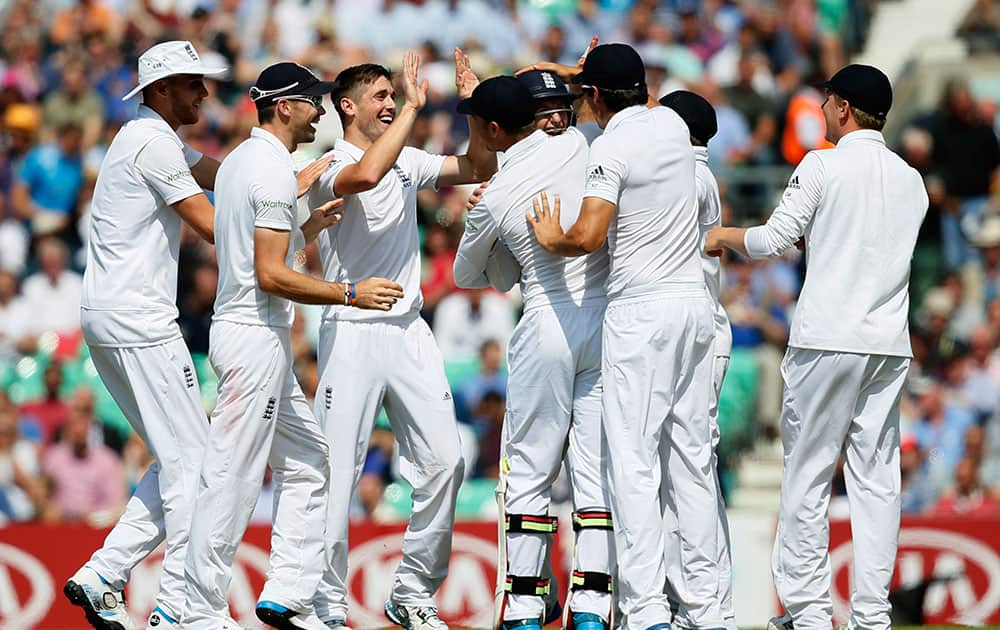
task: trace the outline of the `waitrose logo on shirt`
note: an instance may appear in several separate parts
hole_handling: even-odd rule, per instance
[[[189,170],[183,170],[167,175],[166,180],[169,184],[176,181],[187,177],[191,177],[191,174]]]
[[[260,203],[260,207],[263,209],[269,209],[280,208],[290,210],[294,207],[292,204],[284,201],[276,200],[265,200]]]

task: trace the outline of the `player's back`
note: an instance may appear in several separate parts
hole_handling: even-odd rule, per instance
[[[140,108],[140,117],[126,124],[118,133],[110,145],[99,172],[91,205],[87,251],[87,266],[84,274],[81,306],[85,312],[100,313],[101,321],[96,327],[84,326],[93,337],[89,342],[113,345],[132,345],[160,341],[178,336],[176,297],[181,218],[169,205],[201,191],[183,160],[182,143],[170,127],[150,109]],[[95,318],[85,316],[85,322],[93,322]]]
[[[605,199],[617,205],[617,211],[609,226],[608,243],[611,260],[608,294],[609,299],[657,292],[659,288],[672,283],[696,283],[702,280],[699,250],[699,234],[695,196],[695,162],[686,125],[676,113],[665,107],[648,108],[637,105],[616,113],[601,136],[594,140],[587,174],[586,195]]]
[[[845,135],[834,149],[815,151],[808,155],[800,168],[818,168],[822,174],[821,202],[806,233],[807,272],[793,322],[790,345],[818,349],[907,356],[910,352],[908,329],[908,285],[911,260],[918,232],[928,206],[928,200],[921,176],[886,146],[879,131],[864,130]],[[788,187],[803,186],[794,177]]]
[[[538,130],[505,152],[505,162],[484,193],[483,202],[496,221],[502,240],[521,266],[521,288],[526,310],[545,304],[573,303],[580,304],[593,300],[605,301],[609,263],[606,245],[586,256],[567,258],[546,252],[539,244],[525,218],[539,192],[545,191],[552,203],[556,194],[561,200],[561,225],[568,230],[577,220],[582,199],[585,171],[589,154],[586,137],[572,127],[560,135],[551,137]]]
[[[702,270],[708,292],[712,299],[712,303],[716,338],[715,354],[727,356],[731,353],[732,333],[727,314],[721,303],[721,262],[719,257],[711,256],[704,253],[704,244],[708,231],[714,227],[720,226],[722,222],[722,206],[718,184],[708,164],[708,152],[706,147],[693,146],[696,160],[696,193],[699,229],[700,233],[699,246]]]
[[[271,134],[255,128],[250,138],[242,142],[223,160],[216,177],[215,202],[215,237],[219,276],[213,319],[253,325],[265,325],[275,327],[291,327],[293,308],[290,300],[265,293],[258,286],[255,267],[255,227],[265,227],[290,231],[289,249],[286,264],[290,263],[297,244],[305,245],[300,230],[283,224],[263,225],[257,220],[258,209],[278,208],[296,217],[295,199],[296,187],[291,156]]]

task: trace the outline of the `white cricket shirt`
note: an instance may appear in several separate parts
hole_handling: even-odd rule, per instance
[[[709,256],[704,253],[705,238],[710,229],[721,225],[721,215],[722,207],[718,184],[708,165],[708,151],[706,147],[694,146],[696,165],[695,169],[697,204],[700,235],[701,266],[707,288],[712,300],[715,325],[715,346],[714,355],[719,356],[730,356],[732,344],[732,332],[727,314],[720,301],[721,289],[721,266],[719,257]]]
[[[749,229],[743,241],[752,258],[780,256],[804,235],[806,242],[807,271],[792,322],[789,346],[817,350],[912,357],[908,328],[908,285],[911,260],[918,232],[929,205],[922,177],[886,146],[881,132],[863,129],[845,135],[833,149],[810,151],[792,174],[781,201],[765,225]]]
[[[101,165],[92,201],[86,264],[81,299],[81,315],[85,339],[89,345],[120,347],[152,345],[180,338],[176,300],[179,245],[182,219],[170,205],[202,192],[189,170],[201,158],[201,154],[186,147],[168,124],[151,108],[140,105],[137,118],[127,123],[114,138]]]
[[[532,210],[532,201],[540,191],[546,191],[551,203],[558,194],[561,201],[560,222],[566,231],[577,221],[582,199],[589,152],[586,137],[573,127],[558,136],[550,136],[539,130],[511,146],[505,153],[506,158],[477,205],[468,213],[465,229],[454,264],[455,282],[462,287],[482,287],[488,284],[485,274],[488,257],[499,240],[511,253],[521,268],[521,290],[526,310],[549,304],[572,303],[581,304],[593,300],[605,301],[609,262],[606,246],[588,255],[569,258],[549,253],[540,246],[524,216]]]
[[[296,202],[297,187],[291,154],[278,138],[264,129],[254,127],[249,138],[241,143],[223,160],[216,178],[215,201],[215,236],[219,275],[218,287],[213,320],[281,328],[291,327],[294,315],[293,306],[290,300],[262,292],[257,282],[254,253],[254,232],[257,227],[287,231],[291,234],[286,262],[291,269],[295,251],[304,247],[304,238],[299,227]]]
[[[616,204],[617,208],[608,230],[608,245],[611,262],[607,293],[609,300],[657,293],[666,285],[677,283],[704,283],[699,250],[699,230],[696,204],[695,161],[687,126],[674,111],[664,107],[648,108],[643,104],[626,108],[612,116],[603,133],[591,145],[584,197],[596,197]]]
[[[373,277],[383,277],[402,285],[404,296],[388,311],[366,310],[340,305],[328,305],[324,311],[324,320],[360,320],[390,318],[419,313],[423,303],[420,287],[421,269],[416,210],[416,194],[419,189],[434,188],[445,158],[411,147],[404,147],[394,165],[373,189],[344,197],[343,218],[339,223],[325,230],[316,237],[326,280],[332,282],[356,282]],[[361,160],[365,151],[341,138],[327,155],[333,155],[334,161],[314,185],[310,194],[310,207],[315,208],[337,197],[334,188],[336,177],[343,168]]]

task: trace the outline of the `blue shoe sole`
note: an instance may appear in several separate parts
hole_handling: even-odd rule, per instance
[[[278,630],[301,630],[291,623],[290,619],[297,614],[290,610],[272,602],[264,602],[263,605],[258,605],[255,609],[255,614],[260,621]]]

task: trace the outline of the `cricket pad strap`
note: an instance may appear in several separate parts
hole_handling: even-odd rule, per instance
[[[557,530],[558,522],[558,518],[554,516],[542,515],[512,514],[506,514],[505,531],[509,533],[554,534]]]
[[[511,594],[524,595],[543,596],[548,594],[550,589],[550,580],[547,578],[543,578],[535,576],[517,576],[508,574],[505,583],[505,591]]]
[[[606,573],[579,571],[574,570],[571,577],[571,590],[575,591],[580,590],[586,590],[610,593],[612,590],[612,576]]]
[[[588,529],[613,530],[612,516],[610,511],[604,508],[584,508],[573,513],[573,527],[574,531],[579,531],[583,529]]]

